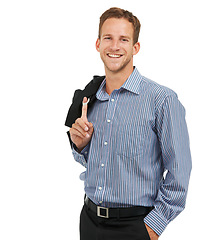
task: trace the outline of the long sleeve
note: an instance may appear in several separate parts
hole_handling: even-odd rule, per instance
[[[75,160],[75,161],[79,163],[83,166],[87,168],[87,162],[89,150],[89,146],[90,144],[87,145],[81,152],[80,154],[76,149],[74,143],[72,146],[72,153]]]
[[[83,166],[87,168],[87,163],[88,155],[89,151],[90,143],[81,151],[81,153],[78,152],[76,147],[74,143],[72,142],[69,131],[67,133],[69,140],[72,151],[73,156],[76,162],[80,163]]]
[[[161,158],[163,163],[164,169],[167,173],[165,178],[163,178],[160,184],[157,197],[155,201],[154,209],[145,217],[144,222],[150,227],[160,236],[166,227],[185,207],[187,192],[191,169],[192,167],[190,150],[189,145],[189,139],[187,127],[185,119],[185,109],[179,101],[177,97],[174,95],[166,98],[159,111],[157,119],[157,128],[158,136],[161,148]]]

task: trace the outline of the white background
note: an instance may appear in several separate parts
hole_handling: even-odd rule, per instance
[[[175,0],[170,1],[158,0],[153,1],[137,0],[72,1],[54,0],[16,1],[2,0],[0,6],[0,137],[0,239],[43,240],[47,239],[52,240],[79,239],[79,216],[83,203],[83,184],[78,177],[84,168],[73,160],[64,124],[68,109],[71,103],[73,93],[76,88],[82,88],[91,80],[93,75],[104,75],[103,65],[98,54],[95,49],[95,42],[97,37],[99,17],[107,9],[114,6],[120,7],[132,11],[139,19],[142,25],[140,37],[141,49],[134,61],[141,74],[163,85],[167,86],[177,92],[180,100],[186,109],[186,117],[189,131],[193,166],[185,211],[178,216],[167,228],[159,239],[204,239],[203,222],[199,218],[205,214],[204,205],[204,135],[204,82],[205,78],[204,69],[205,42],[204,29],[205,18],[203,1]]]

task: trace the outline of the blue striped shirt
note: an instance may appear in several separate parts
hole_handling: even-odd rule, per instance
[[[84,179],[85,191],[88,197],[96,204],[106,207],[125,207],[138,205],[143,206],[154,206],[154,209],[145,217],[144,222],[150,227],[159,235],[163,232],[167,225],[184,209],[191,169],[191,158],[188,133],[185,118],[185,109],[179,101],[175,92],[148,79],[141,75],[135,67],[131,75],[119,89],[113,91],[110,96],[105,92],[106,78],[102,83],[96,94],[97,99],[92,109],[88,109],[88,120],[94,124],[94,132],[90,142],[80,154],[73,149],[73,153],[75,160],[85,166],[87,170],[80,176]]]

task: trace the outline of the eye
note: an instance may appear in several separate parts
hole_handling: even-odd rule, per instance
[[[112,37],[106,37],[103,39],[108,40],[112,39],[110,38]]]
[[[124,42],[128,42],[129,40],[125,38],[123,38],[122,41]]]

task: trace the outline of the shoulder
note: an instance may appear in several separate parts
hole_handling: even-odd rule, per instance
[[[149,92],[156,96],[158,96],[162,98],[167,98],[165,97],[172,96],[177,97],[177,93],[173,90],[165,86],[161,85],[158,83],[150,79],[143,76],[142,77],[142,86],[143,84],[145,88],[148,89]]]
[[[93,89],[91,88],[97,89],[95,88],[99,88],[100,85],[105,78],[105,76],[102,76],[94,75],[92,80],[86,85],[84,90],[89,88]]]
[[[85,96],[89,96],[95,93],[98,89],[103,80],[104,80],[105,76],[102,76],[94,75],[92,80],[89,82],[87,84],[84,88],[75,90],[73,98],[73,101],[76,101],[76,99],[80,99],[81,102],[83,95],[81,94],[85,94]]]
[[[156,114],[161,111],[162,111],[163,107],[168,103],[170,104],[179,102],[177,93],[173,90],[154,81],[143,76],[142,77],[142,87],[149,96],[155,107],[155,112]]]
[[[90,99],[89,106],[94,103],[95,99],[95,95],[100,85],[104,78],[104,76],[94,76],[92,80],[87,84],[83,90],[79,89],[77,89],[74,93],[71,106],[69,108],[66,120],[65,125],[71,127],[77,118],[81,116],[82,104],[83,97],[91,98]]]
[[[150,79],[143,76],[142,77],[142,88],[146,89],[146,93],[150,95],[157,105],[161,105],[165,100],[166,99],[170,97],[170,98],[174,98],[178,99],[178,97],[177,93],[173,90],[165,86],[161,85],[158,83]]]

